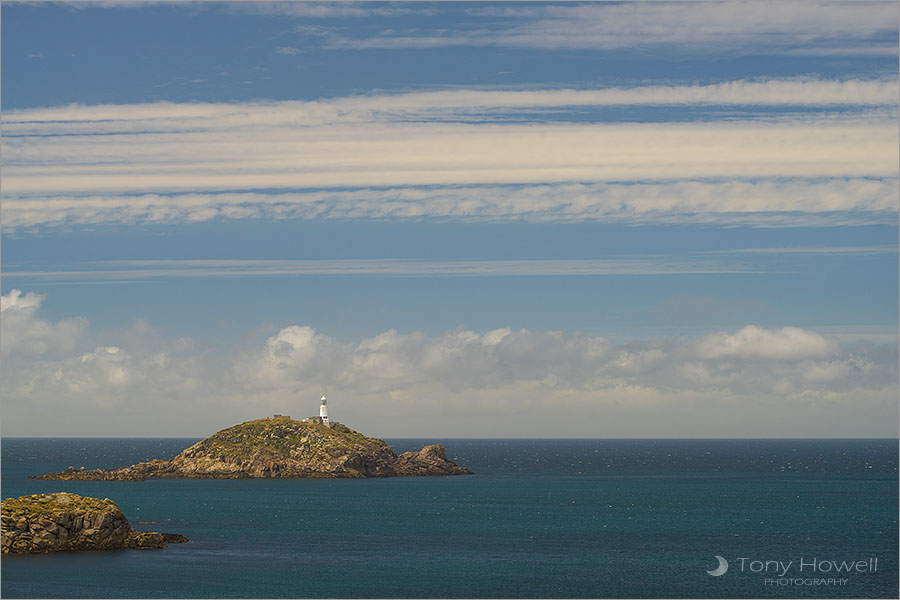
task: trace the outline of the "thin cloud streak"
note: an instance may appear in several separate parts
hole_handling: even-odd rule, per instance
[[[390,49],[482,46],[519,47],[548,50],[607,50],[671,46],[681,53],[697,53],[714,46],[717,53],[760,54],[815,48],[833,52],[862,47],[882,48],[896,40],[897,6],[893,3],[871,2],[826,3],[818,2],[757,2],[649,3],[592,3],[573,6],[493,7],[470,9],[471,13],[479,18],[477,25],[450,30],[421,27],[414,30],[392,30],[368,37],[351,37],[335,31],[326,39],[326,47],[362,50],[373,48]]]
[[[201,222],[216,219],[380,219],[404,220],[430,218],[489,222],[493,221],[562,222],[587,221],[639,223],[710,223],[777,226],[804,224],[828,225],[896,222],[900,179],[840,179],[829,180],[675,181],[651,183],[534,185],[530,186],[459,186],[376,188],[342,191],[311,190],[292,192],[209,193],[118,195],[55,195],[47,197],[19,197],[6,195],[0,211],[6,229],[83,224]]]
[[[575,107],[685,105],[756,106],[892,106],[898,102],[897,78],[831,80],[795,78],[759,81],[737,80],[701,85],[648,85],[618,88],[590,89],[508,90],[461,89],[387,94],[373,94],[317,100],[245,103],[184,103],[162,102],[122,105],[68,106],[5,111],[3,119],[8,135],[56,135],[76,133],[157,132],[215,128],[237,128],[270,125],[312,126],[331,123],[392,119],[405,121],[438,117],[447,119],[475,114],[503,114],[508,112]]]
[[[711,251],[711,253],[720,254],[783,254],[816,255],[824,254],[833,255],[847,254],[852,255],[885,254],[898,254],[900,251],[897,246],[890,246],[883,245],[879,246],[843,246],[821,247],[793,247],[771,248],[746,248]]]
[[[3,275],[8,278],[26,278],[43,281],[61,281],[70,280],[107,282],[112,279],[136,280],[161,278],[307,276],[439,277],[557,276],[648,275],[713,274],[748,273],[756,271],[746,266],[718,264],[709,260],[678,260],[653,255],[604,259],[477,260],[367,259],[274,260],[235,260],[225,259],[203,260],[131,260],[95,262],[79,270],[27,271],[7,270]]]
[[[896,325],[845,325],[841,326],[829,325],[824,325],[810,328],[820,333],[836,340],[841,343],[853,343],[866,342],[876,344],[897,344],[900,339],[900,331]]]
[[[392,3],[387,6],[380,2],[376,5],[368,0],[360,2],[347,2],[343,1],[331,2],[311,2],[307,1],[299,2],[292,1],[284,2],[253,1],[247,2],[242,1],[227,5],[227,10],[239,14],[260,14],[269,16],[294,17],[309,19],[356,18],[387,17],[406,15],[422,15],[429,16],[437,14],[436,9],[424,8],[419,8],[420,4],[408,2]]]

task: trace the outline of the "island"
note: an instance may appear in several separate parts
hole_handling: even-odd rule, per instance
[[[448,460],[444,447],[438,444],[425,446],[421,451],[397,454],[382,440],[365,436],[340,423],[315,418],[295,420],[287,416],[277,415],[269,418],[257,419],[227,428],[189,447],[170,460],[158,459],[123,467],[108,469],[90,469],[70,467],[62,472],[31,476],[36,479],[114,481],[140,481],[153,478],[199,478],[222,479],[255,478],[350,478],[461,475],[473,472]]]
[[[29,554],[79,550],[142,549],[164,548],[169,543],[188,542],[187,538],[179,534],[135,531],[114,502],[108,498],[98,499],[65,492],[57,492],[9,498],[2,501],[2,554]]]

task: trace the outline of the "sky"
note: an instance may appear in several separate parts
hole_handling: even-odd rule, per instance
[[[2,2],[2,26],[2,294],[0,382],[3,436],[204,436],[232,424],[273,414],[312,415],[325,392],[334,419],[378,437],[897,437],[898,431],[898,25],[897,2],[760,2],[360,2]]]

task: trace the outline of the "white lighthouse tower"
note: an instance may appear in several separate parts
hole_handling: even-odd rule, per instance
[[[320,417],[322,424],[330,426],[330,420],[328,416],[327,405],[327,400],[325,394],[321,398],[320,413]]]

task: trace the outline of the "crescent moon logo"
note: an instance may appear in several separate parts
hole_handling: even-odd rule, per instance
[[[718,561],[718,567],[713,570],[708,570],[707,573],[712,576],[717,577],[723,575],[727,572],[729,566],[727,560],[721,556],[716,555],[715,557]]]

